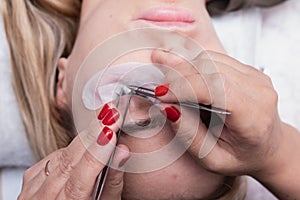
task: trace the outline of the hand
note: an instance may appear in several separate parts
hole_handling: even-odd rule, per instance
[[[101,133],[95,131],[95,126],[76,137],[68,147],[56,151],[51,154],[26,171],[23,178],[23,183],[22,190],[18,198],[19,200],[50,199],[63,199],[90,200],[93,194],[96,180],[98,175],[105,166],[116,144],[116,137],[115,133],[118,129],[120,123],[119,112],[111,105],[105,105],[99,116],[102,122],[97,121],[96,125],[100,126]],[[119,170],[111,168],[108,175],[102,196],[102,199],[109,200],[121,199],[121,194],[123,186],[123,174],[122,167],[129,158],[129,150],[127,146],[119,144],[114,157],[112,166],[118,166]],[[45,166],[48,161],[49,176],[45,172]],[[84,138],[88,138],[89,143],[83,143]],[[101,156],[101,162],[99,159]]]
[[[277,94],[274,89],[271,81],[269,77],[252,67],[245,65],[230,57],[219,53],[209,51],[201,53],[198,57],[191,61],[194,66],[169,53],[156,50],[152,54],[152,59],[153,63],[163,64],[171,67],[173,70],[163,70],[166,76],[166,85],[156,87],[156,94],[163,103],[162,106],[176,133],[185,144],[191,143],[189,150],[192,155],[199,158],[199,152],[207,131],[211,141],[215,140],[216,143],[210,152],[204,158],[198,159],[201,165],[209,170],[229,176],[246,175],[253,175],[262,170],[269,168],[278,157],[278,149],[280,149],[283,141],[282,128],[283,124],[280,119],[277,110]],[[180,107],[176,104],[169,104],[180,101],[191,101],[215,106],[229,111],[233,113],[223,118],[224,126],[220,128],[222,134],[214,133],[219,127],[217,126],[208,130],[204,123],[200,119],[199,115],[189,109]],[[196,127],[196,137],[194,133],[195,129],[190,127]]]

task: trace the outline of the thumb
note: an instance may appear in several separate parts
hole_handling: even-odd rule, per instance
[[[151,61],[154,63],[168,66],[170,67],[174,67],[184,62],[184,60],[178,56],[170,52],[166,51],[158,50],[154,50],[151,55]]]
[[[112,168],[110,168],[106,182],[104,188],[101,198],[101,199],[108,200],[117,200],[117,199],[121,200],[121,196],[123,188],[124,164],[125,166],[126,161],[130,158],[130,154],[129,149],[127,146],[123,145],[118,145],[117,148],[112,164]]]

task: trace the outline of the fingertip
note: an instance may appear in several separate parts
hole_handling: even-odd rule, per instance
[[[117,145],[117,147],[121,150],[125,152],[128,152],[128,155],[130,153],[130,149],[127,145],[121,144]]]
[[[151,55],[151,59],[153,63],[162,64],[163,60],[164,54],[166,54],[170,51],[158,49],[156,49],[152,51]]]
[[[165,85],[160,85],[156,87],[154,91],[156,96],[157,97],[161,97],[166,95],[169,91],[169,84],[163,84]]]
[[[128,146],[121,144],[120,143],[117,147],[116,152],[114,158],[113,164],[114,168],[118,168],[118,169],[122,168],[129,159],[130,157],[130,150]]]
[[[181,112],[174,106],[168,106],[166,107],[162,110],[161,111],[163,115],[165,115],[168,120],[174,123],[178,121],[181,116]]]
[[[170,67],[174,67],[174,66],[178,65],[183,62],[183,59],[171,52],[172,51],[166,50],[157,49],[153,51],[151,55],[151,60],[153,63],[165,65]]]
[[[120,112],[113,104],[109,103],[107,104],[105,104],[100,111],[98,117],[97,117],[99,121],[101,121],[103,125],[108,126],[110,126],[114,124],[119,120],[120,116]]]
[[[113,130],[106,126],[104,126],[97,139],[97,144],[101,146],[104,146],[109,143],[112,139],[114,135],[115,134]]]
[[[91,123],[90,128],[90,132],[98,132],[95,134],[98,134],[98,139],[103,132],[108,136],[109,140],[107,143],[112,139],[115,138],[110,136],[115,134],[119,129],[122,123],[122,116],[120,110],[112,103],[107,103],[100,109],[99,114],[96,120]]]

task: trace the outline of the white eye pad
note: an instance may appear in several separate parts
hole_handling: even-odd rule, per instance
[[[110,102],[114,100],[122,89],[127,90],[124,86],[131,85],[147,87],[152,89],[156,86],[164,83],[164,74],[155,66],[153,64],[145,63],[130,62],[112,66],[100,71],[96,74],[88,81],[84,87],[82,95],[83,102],[85,107],[90,110],[96,110],[105,104]]]

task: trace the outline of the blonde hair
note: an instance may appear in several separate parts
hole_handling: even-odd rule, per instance
[[[72,48],[76,35],[80,16],[81,0],[2,0],[0,4],[8,40],[10,45],[11,53],[13,76],[13,84],[28,138],[37,158],[40,159],[57,149],[67,145],[71,140],[73,136],[72,130],[67,130],[70,128],[61,114],[55,106],[55,87],[56,65],[59,58],[63,55],[68,55]]]
[[[0,4],[7,36],[11,51],[12,66],[14,78],[13,85],[20,109],[27,136],[38,160],[52,152],[60,148],[68,145],[74,136],[73,123],[72,125],[71,113],[56,107],[55,99],[56,65],[60,57],[69,55],[72,49],[75,40],[80,18],[81,0],[2,0]],[[222,195],[216,199],[223,200],[242,200],[245,196],[244,177],[239,177],[230,179],[230,183],[224,182],[223,187],[226,191],[216,191],[216,195]]]

